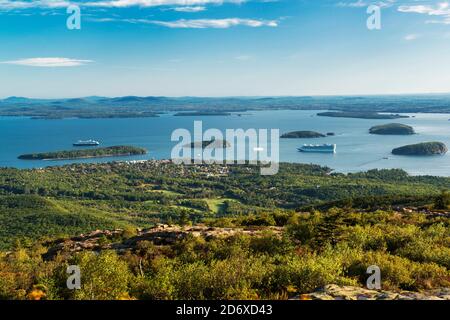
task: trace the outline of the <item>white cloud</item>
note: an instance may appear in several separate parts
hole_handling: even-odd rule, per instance
[[[342,7],[359,8],[368,7],[371,5],[378,5],[378,6],[383,8],[392,6],[396,1],[396,0],[375,1],[357,0],[358,1],[346,2],[341,2],[337,3],[337,6]]]
[[[405,5],[403,6],[399,6],[398,11],[405,13],[412,13],[425,14],[433,16],[449,15],[450,14],[450,10],[449,3],[445,2],[441,3],[436,6],[426,5],[413,5],[409,6]]]
[[[207,9],[203,6],[187,6],[183,7],[177,7],[173,8],[174,11],[181,12],[189,12],[189,13],[205,11]]]
[[[103,18],[100,19],[90,19],[90,21],[97,22],[124,22],[138,24],[149,24],[158,25],[170,28],[187,28],[200,29],[211,28],[224,29],[237,26],[258,27],[278,27],[278,21],[274,20],[263,20],[247,19],[235,18],[213,19],[183,19],[172,21],[165,21],[142,19],[125,19]]]
[[[446,24],[450,24],[450,6],[448,2],[443,2],[434,6],[432,5],[409,5],[399,6],[398,11],[404,13],[412,13],[421,14],[429,16],[440,17],[436,20],[429,20],[425,22],[429,23]]]
[[[220,29],[228,28],[236,26],[261,27],[265,26],[270,27],[277,27],[278,25],[277,21],[271,20],[269,21],[263,20],[243,19],[237,18],[227,18],[223,19],[191,19],[193,20],[182,19],[174,21],[151,21],[151,23],[171,28],[196,28],[200,29],[207,28],[222,28]]]
[[[145,7],[151,7],[171,5],[188,6],[195,6],[200,5],[215,4],[220,5],[224,3],[232,3],[239,4],[249,1],[247,0],[104,0],[102,1],[95,1],[83,2],[83,6],[104,7],[117,7],[115,8],[136,6]]]
[[[0,9],[6,10],[17,9],[40,8],[63,8],[68,6],[71,4],[77,4],[81,6],[90,7],[119,8],[135,7],[136,6],[141,7],[174,6],[182,6],[186,7],[191,6],[202,6],[212,4],[219,5],[226,3],[241,4],[250,0],[105,0],[83,1],[50,0],[33,0],[29,1],[19,0],[0,0]]]
[[[365,1],[361,0],[359,0],[355,2],[341,2],[337,3],[337,6],[342,7],[367,7],[368,5]]]
[[[428,24],[441,24],[450,25],[450,16],[445,17],[444,19],[440,20],[429,20],[425,22]]]
[[[247,61],[251,59],[252,57],[248,55],[238,55],[240,56],[236,56],[235,59],[241,61]]]
[[[404,39],[404,40],[408,41],[412,41],[417,39],[421,36],[418,34],[409,34],[405,36]]]
[[[96,22],[115,22],[120,21],[120,19],[112,18],[90,18],[86,19],[87,21]]]
[[[55,57],[49,57],[45,58],[31,58],[18,60],[8,61],[4,61],[0,63],[7,64],[36,67],[71,67],[85,65],[85,64],[93,62],[92,60],[85,60],[65,58]]]
[[[42,0],[26,1],[22,1],[0,0],[0,9],[7,10],[17,9],[40,8],[61,8],[70,6],[70,1],[56,0]]]

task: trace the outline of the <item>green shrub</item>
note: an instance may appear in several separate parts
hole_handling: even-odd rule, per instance
[[[300,293],[306,293],[311,292],[318,288],[328,284],[349,285],[355,285],[356,281],[346,277],[345,274],[342,261],[332,256],[320,256],[313,254],[304,257],[300,259],[294,259],[288,265],[291,272],[291,277],[292,285],[295,286]]]
[[[382,289],[388,289],[419,290],[434,287],[449,286],[450,274],[446,268],[437,265],[433,263],[422,263],[414,262],[402,257],[392,255],[382,252],[366,252],[360,261],[355,261],[354,265],[349,267],[349,275],[358,276],[363,283],[368,276],[366,273],[368,266],[375,265],[379,267],[381,271]]]
[[[128,284],[131,277],[127,264],[119,258],[115,252],[111,251],[105,251],[97,255],[92,252],[84,252],[75,256],[71,264],[78,265],[81,271],[81,289],[73,291],[73,298],[81,300],[100,300],[119,299],[127,296],[128,288]]]

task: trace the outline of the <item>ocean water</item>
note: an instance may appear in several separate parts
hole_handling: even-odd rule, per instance
[[[225,134],[225,129],[279,129],[281,133],[300,130],[310,130],[324,133],[333,132],[337,135],[316,139],[280,139],[280,160],[285,162],[310,163],[325,165],[339,172],[355,172],[378,168],[401,168],[413,175],[427,175],[450,176],[450,153],[443,156],[418,157],[395,156],[390,153],[393,148],[414,143],[430,141],[442,141],[450,147],[450,114],[408,114],[411,118],[391,120],[377,120],[322,117],[315,116],[320,111],[293,111],[279,110],[275,111],[254,111],[245,113],[241,116],[234,115],[229,116],[175,117],[169,113],[158,118],[37,120],[21,117],[0,117],[0,167],[30,168],[65,164],[76,162],[104,162],[118,160],[169,159],[172,148],[178,142],[171,142],[172,130],[183,128],[193,132],[194,120],[202,120],[204,129],[213,128],[221,129]],[[95,139],[101,142],[102,146],[123,145],[132,145],[144,147],[150,152],[144,156],[122,157],[60,161],[29,161],[16,159],[19,154],[73,149],[72,143],[80,139]],[[402,123],[413,126],[418,134],[410,136],[384,136],[368,134],[370,126],[392,122]],[[337,143],[337,154],[300,153],[296,149],[304,143]]]

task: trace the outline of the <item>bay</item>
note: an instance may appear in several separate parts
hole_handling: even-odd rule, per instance
[[[450,123],[448,114],[408,114],[410,118],[391,120],[357,119],[322,117],[316,115],[318,111],[311,110],[305,111],[278,110],[274,111],[252,111],[239,115],[222,116],[175,117],[171,114],[165,114],[158,118],[36,120],[22,117],[0,117],[0,167],[33,168],[73,163],[155,159],[170,159],[172,147],[177,143],[171,141],[171,134],[175,129],[184,128],[193,132],[194,120],[202,120],[204,129],[215,128],[225,131],[227,129],[279,129],[281,134],[292,131],[309,130],[325,133],[333,132],[337,135],[315,139],[280,139],[280,160],[284,162],[311,163],[327,166],[339,172],[355,172],[378,168],[401,168],[413,175],[425,175],[450,176],[450,153],[443,156],[418,157],[395,156],[390,153],[393,148],[414,143],[430,141],[442,141],[450,147]],[[146,156],[117,157],[60,161],[29,161],[16,159],[20,154],[74,149],[72,143],[81,139],[92,139],[99,140],[103,146],[122,145],[132,145],[146,148],[149,152]],[[412,125],[418,134],[409,136],[390,136],[372,135],[367,132],[371,126],[394,122]],[[337,143],[337,154],[328,154],[300,153],[296,149],[305,143]]]

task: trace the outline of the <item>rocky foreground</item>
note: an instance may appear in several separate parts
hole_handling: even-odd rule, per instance
[[[445,288],[422,292],[416,292],[406,291],[396,292],[380,290],[380,291],[351,286],[340,286],[331,284],[317,290],[309,294],[304,294],[291,299],[294,300],[450,300],[450,288]]]
[[[119,252],[128,250],[132,250],[136,248],[138,243],[142,241],[149,241],[156,245],[170,245],[189,236],[198,237],[202,237],[207,240],[212,238],[229,237],[238,234],[242,234],[252,236],[259,236],[270,230],[273,234],[281,235],[283,228],[277,227],[253,228],[227,228],[209,227],[201,225],[184,227],[160,224],[152,228],[142,230],[138,230],[137,235],[124,238],[124,230],[97,230],[87,234],[82,234],[78,236],[66,239],[59,239],[45,244],[50,248],[43,256],[44,260],[51,260],[58,255],[67,255],[86,250],[92,251],[115,250]]]

